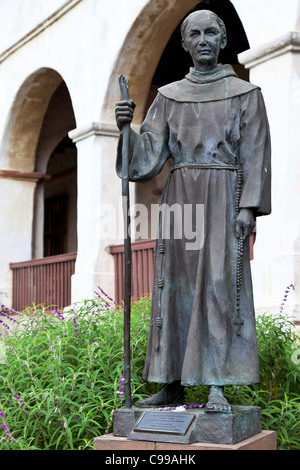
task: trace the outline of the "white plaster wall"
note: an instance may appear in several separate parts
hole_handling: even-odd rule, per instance
[[[41,68],[55,69],[65,81],[71,96],[76,122],[79,127],[100,119],[102,106],[109,83],[110,74],[128,30],[141,9],[147,2],[143,0],[133,0],[128,2],[117,0],[82,0],[66,14],[27,42],[25,35],[59,6],[69,3],[56,0],[52,2],[32,0],[14,0],[10,2],[0,2],[0,16],[2,23],[10,23],[0,29],[0,143],[0,169],[12,168],[6,150],[9,145],[5,131],[11,108],[17,93],[26,79],[33,73]],[[2,196],[0,207],[0,239],[1,247],[0,288],[9,304],[11,293],[11,275],[8,262],[31,259],[33,197],[34,183],[30,183],[0,179],[0,188]],[[104,194],[108,193],[109,179],[119,183],[114,171],[115,145],[110,145],[103,158],[95,143],[92,160],[84,161],[85,155],[78,155],[83,167],[83,175],[89,174],[89,181],[81,181],[79,206],[84,208],[80,214],[90,214],[89,221],[82,215],[78,220],[78,231],[81,235],[82,256],[89,265],[88,272],[100,271],[104,273],[103,278],[107,281],[104,288],[113,295],[113,272],[112,257],[105,252],[102,243],[103,261],[99,269],[101,253],[94,235],[98,223],[93,213],[95,206],[101,203]],[[26,43],[9,55],[6,50],[4,61],[3,50],[20,39]],[[87,190],[93,186],[92,204]],[[81,284],[80,295],[84,292],[85,286]],[[86,290],[91,293],[91,281]],[[101,173],[105,174],[105,178],[97,178]],[[107,270],[112,274],[105,277]],[[100,160],[104,168],[99,167]]]
[[[294,31],[299,30],[300,22],[300,4],[299,0],[231,0],[243,24],[251,48],[258,45],[275,38],[289,31]]]
[[[166,8],[173,13],[171,0],[133,0],[129,1],[111,0],[71,0],[62,4],[77,4],[53,24],[49,19],[45,22],[46,28],[40,27],[39,34],[34,35],[29,29],[34,26],[34,21],[44,20],[45,14],[51,10],[39,4],[39,11],[35,0],[26,0],[26,10],[23,0],[14,0],[10,7],[0,2],[0,16],[12,17],[13,21],[10,28],[2,31],[10,31],[9,42],[17,41],[19,34],[25,34],[27,25],[28,35],[20,38],[22,48],[15,44],[13,49],[0,53],[0,140],[2,144],[0,150],[0,169],[12,168],[7,151],[10,145],[5,130],[10,110],[16,94],[26,79],[33,73],[41,68],[53,69],[61,75],[67,85],[72,101],[77,127],[81,128],[101,120],[102,108],[108,88],[115,84],[110,83],[110,77],[127,35],[135,20],[146,5],[151,4],[150,14],[144,18],[149,28],[150,17],[154,19]],[[120,191],[120,182],[116,176],[114,165],[115,159],[116,137],[96,137],[92,142],[78,142],[78,161],[83,169],[78,181],[78,260],[76,264],[76,275],[86,279],[86,283],[77,282],[76,297],[86,290],[90,295],[94,277],[99,279],[99,272],[108,293],[113,294],[113,259],[105,250],[110,242],[95,235],[98,222],[94,216],[96,206],[106,202],[108,193],[110,201],[118,199]],[[22,259],[30,258],[31,240],[25,239]],[[6,239],[5,250],[9,259],[13,250],[13,244],[10,239]],[[9,195],[13,205],[18,206],[17,194],[13,192]],[[6,264],[0,270],[0,279],[10,272]],[[28,216],[25,230],[28,234],[32,229],[32,221]],[[195,3],[195,0],[188,0],[186,7],[180,6],[180,11]],[[114,102],[106,116],[114,116]],[[0,47],[6,49],[8,42],[7,37],[7,42],[0,41]],[[21,14],[16,15],[14,10],[22,5]],[[34,158],[30,167],[27,163],[26,170],[32,170],[34,166]],[[11,215],[0,213],[0,220]],[[135,44],[130,44],[134,53]],[[89,154],[85,153],[85,148],[89,148]],[[150,58],[153,51],[147,51]],[[89,190],[93,187],[93,197]],[[59,7],[58,1],[54,6]],[[22,26],[18,23],[22,20]],[[14,233],[13,237],[18,238]]]
[[[21,37],[27,34],[31,29],[35,28],[38,24],[44,20],[58,8],[65,4],[67,0],[14,0],[4,1],[6,0],[0,2],[0,46],[1,52],[3,51],[16,42]]]
[[[0,218],[1,222],[0,233],[0,254],[1,258],[0,269],[0,302],[10,306],[12,293],[12,274],[9,268],[9,263],[27,260],[31,258],[31,245],[33,213],[33,202],[35,183],[14,180],[2,179],[0,183],[1,202],[0,203]]]
[[[0,66],[0,107],[1,111],[0,122],[1,132],[5,128],[4,124],[15,95],[25,79],[32,73],[42,67],[52,68],[61,74],[67,85],[72,99],[77,125],[79,127],[89,122],[99,120],[104,97],[109,83],[109,77],[116,58],[128,31],[136,16],[145,4],[146,0],[133,0],[129,2],[117,0],[82,0],[77,5],[65,15],[7,58]],[[38,2],[34,0],[26,0],[28,17]],[[2,17],[3,2],[0,2],[0,17]],[[23,21],[28,21],[25,14]],[[24,0],[18,1],[24,4]],[[13,17],[13,9],[10,16]]]
[[[290,173],[292,166],[295,170],[295,153],[291,154],[290,147],[297,134],[291,133],[290,94],[292,58],[289,53],[258,65],[251,70],[251,78],[254,83],[259,83],[262,89],[267,109],[271,131],[272,147],[272,212],[270,216],[260,218],[257,222],[257,236],[254,251],[254,260],[252,266],[254,290],[257,310],[263,311],[279,312],[281,302],[286,286],[296,281],[294,274],[294,261],[293,244],[298,228],[294,222],[300,217],[295,218],[293,213],[296,207],[296,192],[292,197],[290,189]],[[293,294],[289,294],[290,300]]]
[[[299,287],[300,273],[299,255],[300,225],[300,177],[299,154],[300,142],[299,125],[300,103],[300,66],[298,46],[293,45],[293,53],[283,48],[284,36],[291,31],[299,31],[300,0],[288,0],[284,2],[271,0],[251,2],[251,10],[249,3],[239,0],[232,0],[244,26],[250,43],[250,54],[241,54],[242,62],[250,67],[250,81],[260,86],[264,97],[270,124],[272,144],[272,215],[258,219],[258,229],[252,265],[255,305],[258,312],[268,311],[272,313],[279,313],[281,303],[288,285],[295,284],[295,291],[290,289],[284,310],[298,321],[300,320],[300,291]]]
[[[103,223],[114,224],[114,214],[109,211],[107,215],[100,212],[103,206],[113,209],[117,206],[119,197],[121,193],[121,183],[114,173],[117,138],[93,135],[77,142],[78,154],[78,205],[77,209],[78,219],[78,252],[75,271],[72,281],[72,303],[87,298],[93,297],[95,289],[99,286],[112,297],[114,296],[114,269],[113,258],[107,250],[108,245],[121,240],[115,240],[103,237]],[[104,222],[102,216],[106,217]]]
[[[1,53],[28,33],[58,8],[72,2],[57,0],[12,0],[0,2],[0,143],[0,169],[11,168],[5,150],[5,129],[10,110],[16,94],[28,76],[43,66],[56,70],[64,79],[69,90],[78,128],[100,120],[107,90],[112,85],[109,80],[127,34],[138,15],[149,2],[145,0],[81,0],[63,16],[31,39],[13,53],[4,57]],[[299,65],[287,54],[251,70],[250,80],[261,86],[266,102],[272,133],[274,160],[278,168],[274,175],[273,187],[281,188],[283,179],[285,186],[273,197],[273,215],[260,220],[253,267],[255,292],[259,305],[276,306],[280,303],[285,285],[292,281],[291,274],[300,277],[294,255],[299,246],[299,216],[296,203],[289,205],[290,199],[285,193],[287,182],[293,187],[293,194],[298,198],[298,166],[291,167],[283,156],[289,154],[296,163],[299,147],[297,126],[299,111],[298,103],[291,101],[291,90],[298,89]],[[93,279],[104,283],[103,288],[111,293],[113,278],[112,257],[102,255],[108,243],[99,241],[95,212],[102,202],[117,201],[119,194],[119,182],[115,175],[114,166],[116,137],[93,136],[77,143],[78,159],[81,170],[79,185],[79,205],[80,215],[78,220],[79,272],[73,284],[77,286],[75,295],[78,299],[85,290],[90,292],[93,287]],[[5,203],[0,202],[0,242],[2,262],[0,266],[0,291],[11,284],[8,262],[29,259],[31,247],[33,184],[0,179],[0,192],[5,195]],[[243,24],[252,48],[289,31],[299,30],[300,0],[232,0]],[[156,5],[163,0],[155,0]],[[273,260],[266,264],[265,259]],[[274,229],[280,231],[274,235]]]

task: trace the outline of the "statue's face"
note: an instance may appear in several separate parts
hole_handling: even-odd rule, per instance
[[[220,49],[225,47],[226,41],[223,37],[221,29],[214,16],[207,13],[201,12],[203,13],[189,18],[185,31],[182,43],[185,50],[190,53],[196,69],[201,70],[204,65],[207,69],[212,68],[217,64]]]

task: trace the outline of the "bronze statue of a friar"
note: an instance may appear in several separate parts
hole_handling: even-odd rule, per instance
[[[184,404],[184,386],[206,385],[210,387],[206,412],[231,412],[231,406],[225,398],[223,391],[225,385],[246,385],[259,383],[259,368],[248,238],[252,233],[257,217],[271,214],[271,174],[269,125],[260,88],[237,77],[231,65],[218,64],[219,51],[227,45],[226,29],[222,20],[211,11],[203,10],[190,14],[182,24],[182,45],[191,56],[194,65],[183,79],[160,88],[138,133],[130,128],[129,150],[130,156],[129,179],[135,182],[148,181],[159,173],[168,159],[172,159],[172,166],[162,194],[161,204],[170,207],[178,203],[184,212],[185,207],[203,207],[201,222],[203,242],[191,249],[183,229],[181,238],[175,235],[176,223],[170,218],[168,236],[163,233],[164,217],[171,214],[167,211],[161,212],[156,243],[155,268],[150,326],[146,359],[143,377],[146,381],[165,384],[158,393],[138,402],[138,406],[147,407]],[[120,136],[116,173],[121,177],[121,159],[122,127],[132,121],[135,103],[129,99],[116,104],[116,118]],[[196,227],[194,217],[193,228],[196,232],[201,227]]]

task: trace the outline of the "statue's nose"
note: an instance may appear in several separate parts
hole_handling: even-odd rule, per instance
[[[204,33],[202,33],[199,38],[198,44],[199,42],[200,46],[201,44],[205,44],[207,41],[206,37]]]

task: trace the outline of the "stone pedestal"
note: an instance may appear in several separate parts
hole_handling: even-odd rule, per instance
[[[232,445],[226,444],[213,444],[197,442],[189,445],[142,441],[134,441],[124,437],[119,437],[109,434],[94,438],[94,446],[96,450],[105,451],[169,451],[174,452],[178,451],[193,452],[203,450],[276,450],[276,431],[262,431],[262,432],[248,439],[244,440]]]
[[[233,445],[239,442],[250,438],[261,433],[261,408],[252,406],[245,407],[239,406],[232,406],[232,413],[209,413],[202,409],[188,409],[181,411],[169,411],[158,409],[146,409],[135,407],[131,409],[118,409],[115,413],[114,429],[113,434],[117,437],[126,437],[130,440],[139,441],[156,442],[160,442],[189,445],[197,442],[217,444]]]

